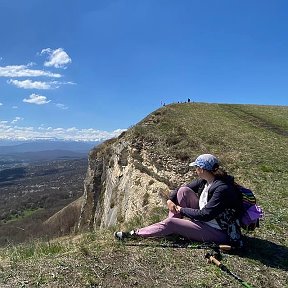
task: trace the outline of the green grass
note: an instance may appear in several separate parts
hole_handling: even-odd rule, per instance
[[[70,237],[58,240],[49,245],[45,242],[37,242],[34,253],[23,246],[2,248],[0,252],[1,257],[0,276],[0,287],[176,287],[242,287],[238,282],[215,266],[206,262],[205,254],[208,250],[164,248],[154,246],[157,241],[153,240],[143,240],[142,242],[152,245],[147,247],[127,246],[123,243],[114,240],[110,230],[104,230],[94,233],[87,233],[80,236]],[[221,261],[233,272],[248,282],[252,283],[257,287],[285,287],[287,283],[287,259],[284,254],[285,250],[278,245],[259,240],[255,241],[249,237],[250,249],[240,255],[226,254]]]
[[[65,251],[67,247],[63,246],[60,242],[48,242],[36,241],[36,240],[29,243],[27,243],[13,246],[7,250],[6,250],[8,254],[6,254],[12,262],[16,262],[30,258],[36,258],[36,259],[43,256],[44,255],[51,255],[58,254],[61,252]]]
[[[233,175],[237,181],[252,189],[266,212],[265,223],[263,232],[269,234],[270,227],[280,215],[287,220],[287,208],[288,182],[288,155],[287,151],[288,143],[288,107],[277,106],[239,105],[192,103],[188,104],[175,104],[164,107],[150,114],[130,131],[131,137],[140,138],[144,141],[154,142],[153,148],[156,155],[168,155],[176,160],[180,160],[187,164],[200,154],[205,153],[211,153],[217,155],[228,172]],[[279,231],[288,231],[287,221],[282,221]],[[287,245],[286,234],[281,232],[278,239]]]
[[[288,107],[192,103],[167,105],[152,113],[128,131],[124,136],[133,143],[152,143],[153,153],[162,159],[169,158],[185,167],[201,153],[212,153],[218,156],[224,168],[235,177],[236,181],[252,189],[265,212],[265,218],[260,223],[260,228],[245,237],[246,249],[241,252],[224,256],[222,261],[229,269],[256,287],[288,287],[287,271],[288,267],[288,207],[288,152]],[[0,249],[0,287],[194,287],[243,287],[236,280],[219,270],[216,266],[208,264],[204,258],[206,251],[202,250],[147,247],[127,246],[114,240],[113,233],[118,226],[48,242],[35,242]],[[128,223],[118,223],[130,229],[159,221],[164,218],[167,211],[163,208],[155,207],[146,215],[138,215]],[[178,175],[184,179],[188,170],[182,169]],[[143,206],[149,202],[148,194],[143,201]],[[154,244],[156,240],[142,240],[146,243]],[[107,142],[104,154],[110,151]],[[140,153],[138,159],[141,164]]]
[[[19,221],[19,220],[31,217],[32,215],[44,209],[42,208],[38,208],[36,209],[27,209],[23,211],[22,210],[20,214],[11,214],[8,220],[3,220],[0,222],[5,223],[11,223]]]

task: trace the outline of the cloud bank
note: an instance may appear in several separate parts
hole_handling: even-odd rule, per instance
[[[92,128],[86,129],[79,129],[75,127],[67,128],[57,128],[47,127],[41,126],[36,128],[34,127],[23,127],[18,124],[20,122],[24,119],[20,117],[16,117],[15,119],[9,122],[8,121],[0,120],[0,140],[13,140],[24,141],[42,139],[53,139],[71,141],[101,141],[109,139],[118,136],[127,129],[118,129],[110,132],[108,131],[103,131]]]

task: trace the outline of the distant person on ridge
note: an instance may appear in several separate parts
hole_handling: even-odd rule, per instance
[[[219,162],[217,158],[210,154],[202,154],[193,162],[188,165],[194,167],[199,178],[189,184],[172,191],[167,202],[169,212],[168,217],[162,221],[143,228],[126,232],[120,231],[113,234],[119,241],[131,237],[142,237],[146,238],[151,237],[162,237],[174,234],[179,235],[193,241],[221,243],[221,244],[228,243],[236,247],[242,246],[240,225],[237,219],[238,212],[241,204],[241,196],[238,190],[233,188],[234,178],[226,173],[223,169],[219,167]]]

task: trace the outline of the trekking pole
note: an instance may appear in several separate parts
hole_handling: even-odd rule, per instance
[[[153,247],[172,248],[201,249],[207,249],[220,250],[224,252],[226,251],[230,251],[232,248],[231,246],[227,245],[206,244],[192,244],[186,243],[188,244],[170,243],[156,243],[158,244],[151,243],[147,243],[139,242],[135,243],[131,242],[125,243],[126,246],[132,246],[149,247]]]
[[[254,286],[246,282],[234,273],[230,271],[227,267],[218,260],[216,258],[214,255],[208,252],[205,256],[209,261],[211,263],[213,263],[223,271],[230,275],[240,282],[241,283],[243,287],[249,288],[253,288]]]

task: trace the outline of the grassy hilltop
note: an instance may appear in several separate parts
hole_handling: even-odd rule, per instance
[[[256,287],[288,287],[287,271],[288,267],[288,214],[287,210],[288,186],[288,107],[272,106],[240,105],[193,103],[167,105],[149,115],[139,123],[127,131],[123,137],[153,142],[157,155],[169,155],[173,158],[188,163],[198,155],[204,153],[212,153],[218,156],[225,169],[236,177],[236,181],[252,189],[265,212],[265,220],[261,221],[259,230],[246,237],[247,247],[243,252],[224,257],[222,261],[229,269]],[[130,247],[114,241],[111,229],[51,240],[47,242],[37,241],[15,246],[0,249],[0,287],[209,287],[243,287],[236,280],[221,271],[213,265],[208,265],[204,258],[205,250],[198,250],[144,247]],[[147,218],[139,216],[133,223],[125,223],[130,228],[137,223],[148,224],[165,215],[157,213],[153,214]]]

